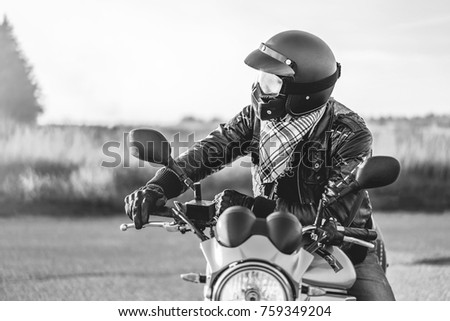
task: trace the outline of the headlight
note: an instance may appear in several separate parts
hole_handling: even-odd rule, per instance
[[[215,283],[213,293],[213,300],[228,301],[278,301],[293,300],[293,295],[291,287],[286,277],[281,272],[269,265],[259,262],[246,262],[230,268],[220,275]]]

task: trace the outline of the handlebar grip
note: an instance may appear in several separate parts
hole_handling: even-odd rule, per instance
[[[358,239],[352,237],[346,236],[344,236],[343,241],[355,244],[369,248],[374,248],[375,246],[374,244],[369,242]]]
[[[378,235],[376,231],[372,229],[358,228],[344,227],[344,230],[342,231],[345,237],[346,236],[351,237],[366,241],[372,241],[377,239]]]
[[[173,217],[172,212],[170,207],[165,206],[155,211],[150,213],[150,215],[164,217]]]

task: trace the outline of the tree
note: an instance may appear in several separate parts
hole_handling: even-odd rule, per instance
[[[0,26],[0,117],[24,123],[35,123],[39,114],[43,112],[42,107],[38,100],[40,93],[39,87],[34,78],[32,72],[32,68],[23,54],[14,35],[12,26],[6,16],[4,16],[3,22]]]

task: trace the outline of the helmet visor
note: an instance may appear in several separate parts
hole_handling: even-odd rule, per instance
[[[265,71],[259,71],[256,78],[255,83],[259,84],[260,87],[262,92],[267,95],[273,95],[275,96],[279,94],[281,90],[283,84],[283,80],[279,77],[276,75],[264,72]]]
[[[244,61],[247,65],[255,69],[283,76],[294,76],[295,73],[292,67],[292,60],[286,57],[265,45],[266,44],[261,44],[260,48],[255,50],[248,55]]]

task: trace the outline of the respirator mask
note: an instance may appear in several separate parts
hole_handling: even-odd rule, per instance
[[[251,101],[258,117],[262,120],[267,120],[281,118],[288,114],[294,117],[297,117],[311,112],[318,109],[325,104],[330,94],[336,81],[340,75],[340,64],[336,63],[336,72],[330,76],[315,82],[305,83],[299,83],[294,81],[293,77],[286,76],[282,77],[262,71],[258,71],[257,77],[252,87]],[[323,96],[324,91],[330,93]]]
[[[261,71],[259,71],[256,79],[252,86],[251,100],[258,117],[262,120],[266,120],[284,117],[286,113],[285,109],[286,99],[285,95],[280,94],[283,84],[283,80],[281,77]]]

